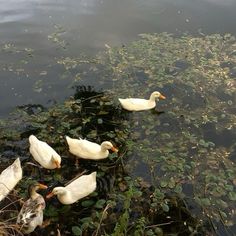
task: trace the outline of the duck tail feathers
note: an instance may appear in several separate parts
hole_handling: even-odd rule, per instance
[[[13,163],[14,165],[21,166],[21,162],[19,156]]]
[[[68,136],[65,136],[65,138],[68,144],[68,142],[72,139]]]
[[[38,141],[37,137],[33,135],[30,135],[29,138],[29,143],[31,144],[36,141]]]
[[[95,171],[91,173],[91,175],[95,180],[96,178],[97,172]]]

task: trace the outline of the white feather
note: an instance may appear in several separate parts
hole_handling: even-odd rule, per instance
[[[19,158],[17,158],[13,163],[13,164],[8,167],[4,170],[2,172],[0,176],[0,201],[4,199],[9,193],[16,185],[22,178],[22,172],[21,163]]]

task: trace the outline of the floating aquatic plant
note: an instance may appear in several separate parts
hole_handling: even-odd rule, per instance
[[[56,224],[60,223],[60,231],[66,235],[138,235],[151,235],[180,234],[184,235],[199,234],[205,235],[209,232],[217,232],[217,227],[228,233],[235,231],[235,204],[236,172],[235,161],[236,119],[235,108],[236,86],[235,82],[236,54],[236,39],[230,35],[216,35],[193,37],[188,35],[177,38],[163,32],[163,34],[143,34],[139,40],[119,48],[107,47],[107,52],[102,52],[95,58],[72,58],[68,57],[56,59],[57,63],[64,66],[65,70],[76,77],[74,83],[75,95],[63,104],[58,104],[48,109],[37,106],[20,107],[9,121],[0,121],[1,157],[7,157],[11,154],[18,153],[27,160],[30,160],[27,143],[28,135],[32,133],[47,141],[51,140],[51,144],[63,157],[62,172],[42,173],[47,183],[58,181],[64,183],[77,174],[74,164],[74,158],[67,151],[64,135],[81,136],[93,141],[111,140],[119,146],[120,151],[119,156],[112,156],[104,162],[95,163],[82,161],[79,167],[81,172],[85,169],[97,170],[103,184],[113,187],[104,192],[98,190],[94,195],[68,208],[64,208],[56,202],[50,202],[45,215],[54,222],[46,230],[55,232]],[[166,102],[159,103],[154,110],[138,113],[132,113],[122,110],[117,101],[117,97],[146,97],[154,90],[162,91],[167,97]],[[90,77],[96,78],[98,87],[104,86],[106,90],[98,92],[91,87],[76,86]],[[107,184],[107,179],[114,179],[113,184]],[[18,189],[24,189],[24,182]],[[65,219],[69,219],[65,225]]]

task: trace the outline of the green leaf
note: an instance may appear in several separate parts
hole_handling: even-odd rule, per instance
[[[53,176],[54,181],[62,181],[63,179],[61,175],[62,174],[57,173],[56,172]]]
[[[211,203],[210,199],[206,198],[202,198],[201,200],[201,204],[205,206],[210,206],[211,204]]]
[[[100,118],[98,119],[97,120],[98,125],[99,124],[103,124],[103,120]]]
[[[165,197],[164,193],[159,190],[161,189],[155,189],[154,194],[155,198],[162,199]]]
[[[236,192],[229,192],[229,194],[228,195],[230,200],[235,201],[236,201]]]
[[[155,235],[159,236],[163,236],[164,234],[162,228],[158,227],[157,227],[153,230],[155,231]]]
[[[225,212],[221,211],[220,210],[220,214],[222,218],[227,219],[227,214]]]
[[[206,140],[200,139],[199,144],[204,147],[206,148],[210,145],[206,142],[204,141]]]
[[[102,209],[106,201],[107,200],[101,199],[97,201],[95,205],[95,208]]]
[[[106,115],[110,113],[106,111],[105,111],[101,111],[97,114],[100,115]]]
[[[46,216],[53,217],[58,216],[58,209],[51,205],[46,209],[45,214]]]
[[[167,204],[163,203],[161,206],[164,212],[169,212],[169,206]]]
[[[173,179],[171,176],[170,181],[168,184],[169,189],[170,188],[174,188],[176,183],[175,182],[174,177]]]
[[[147,231],[146,234],[148,236],[154,236],[155,234],[151,229]]]
[[[160,186],[164,188],[165,187],[167,187],[168,183],[167,181],[163,180],[160,182]]]
[[[227,202],[226,202],[221,199],[220,199],[216,201],[219,206],[224,209],[228,207],[228,206]]]
[[[61,207],[59,211],[61,212],[59,213],[65,213],[70,211],[71,209],[71,205],[63,205],[65,206]]]
[[[94,220],[90,217],[86,217],[79,220],[83,223],[88,223],[93,221]]]
[[[84,207],[89,207],[93,205],[94,205],[95,202],[92,200],[86,200],[82,202],[81,201],[81,205]]]
[[[81,236],[82,235],[82,231],[78,226],[74,226],[73,225],[72,230],[73,235],[77,236]]]
[[[151,203],[151,207],[156,208],[157,207],[157,203],[155,202],[153,203]]]
[[[176,193],[181,193],[182,191],[182,186],[181,185],[177,185],[174,190]]]

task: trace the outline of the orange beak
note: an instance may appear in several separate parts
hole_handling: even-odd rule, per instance
[[[46,185],[42,184],[39,183],[38,185],[40,189],[47,189],[48,187]]]
[[[59,162],[60,161],[55,160],[54,162],[57,168],[61,168],[61,166]]]
[[[161,94],[159,97],[161,99],[166,99],[166,97],[165,96]]]
[[[110,149],[114,152],[118,153],[118,149],[114,147],[113,147]]]
[[[50,193],[46,195],[46,199],[48,199],[54,196],[53,192]]]

